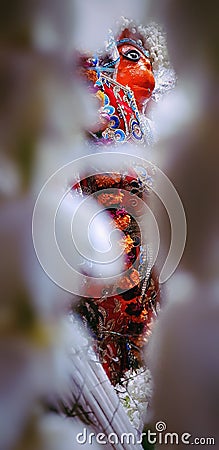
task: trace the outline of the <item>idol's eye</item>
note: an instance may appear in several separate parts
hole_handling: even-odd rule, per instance
[[[141,56],[140,52],[136,51],[138,50],[133,49],[131,50],[129,50],[124,53],[122,53],[123,57],[129,60],[136,62],[140,60]]]

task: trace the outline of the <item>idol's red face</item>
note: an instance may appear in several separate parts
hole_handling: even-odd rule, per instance
[[[116,80],[124,86],[128,85],[134,93],[137,104],[140,110],[144,101],[144,100],[150,97],[155,86],[155,81],[150,60],[145,56],[143,52],[133,45],[129,44],[124,44],[117,47],[120,55],[120,61],[118,67],[117,77]]]

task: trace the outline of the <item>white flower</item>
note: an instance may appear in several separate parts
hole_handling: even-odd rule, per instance
[[[143,428],[145,417],[150,399],[152,395],[152,382],[151,375],[149,369],[140,368],[135,372],[131,370],[127,371],[124,377],[121,381],[121,384],[117,384],[115,388],[122,404],[133,426],[141,432]]]

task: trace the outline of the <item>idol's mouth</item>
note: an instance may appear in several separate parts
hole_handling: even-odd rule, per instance
[[[136,99],[138,98],[142,100],[142,98],[148,99],[151,95],[153,91],[149,86],[145,86],[133,85],[133,91],[135,95]]]
[[[143,84],[145,85],[141,85],[137,84],[139,85],[133,85],[133,90],[138,91],[151,92],[151,88],[147,85]]]

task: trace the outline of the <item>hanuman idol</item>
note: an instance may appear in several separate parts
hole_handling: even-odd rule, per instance
[[[133,205],[133,215],[126,205],[131,194],[147,203],[154,176],[153,166],[148,164],[148,167],[134,166],[125,171],[100,173],[83,179],[73,186],[73,191],[82,196],[92,194],[108,214],[109,220],[122,234],[121,243],[125,256],[124,271],[113,286],[106,288],[95,286],[95,297],[93,296],[94,286],[86,286],[85,297],[79,300],[76,310],[91,333],[95,350],[102,365],[113,385],[119,384],[127,371],[141,367],[144,363],[142,359],[142,350],[150,333],[152,323],[159,309],[160,293],[156,271],[151,263],[147,245],[143,244],[141,233],[135,217],[138,213]],[[153,24],[146,27],[137,25],[131,20],[123,19],[118,34],[110,39],[106,56],[82,56],[80,60],[80,71],[86,78],[89,91],[99,100],[99,122],[93,129],[86,132],[90,143],[107,148],[124,143],[131,143],[151,146],[156,139],[156,132],[152,122],[146,115],[151,102],[159,99],[161,95],[173,87],[175,78],[168,60],[165,38],[159,27]]]

